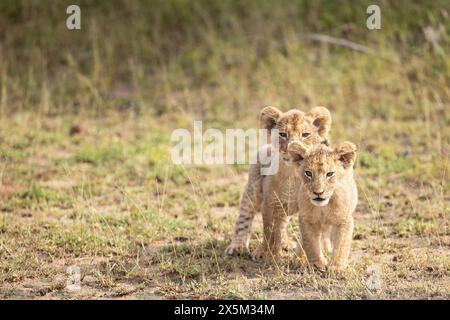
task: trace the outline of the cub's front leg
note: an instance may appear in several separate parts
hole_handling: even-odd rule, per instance
[[[282,249],[287,251],[292,250],[297,248],[297,243],[296,241],[291,239],[288,234],[288,225],[290,221],[291,217],[286,215],[282,222],[282,227],[281,225],[282,231]]]
[[[261,210],[263,219],[263,242],[253,254],[253,259],[256,260],[264,257],[264,256],[277,258],[281,252],[283,236],[283,228],[286,222],[287,217],[283,214],[282,210],[268,200],[264,199]]]
[[[321,236],[322,240],[322,250],[329,254],[332,252],[331,235],[332,226],[331,226],[324,228],[324,229]]]
[[[320,225],[309,223],[300,218],[300,225],[302,244],[303,249],[306,254],[308,262],[311,266],[318,268],[320,270],[325,270],[327,262],[322,252],[321,247],[321,229]]]
[[[225,253],[228,255],[239,255],[247,252],[248,250],[251,233],[252,223],[257,212],[260,211],[262,200],[262,190],[260,170],[260,164],[250,165],[250,168],[247,185],[240,202],[239,211],[239,216],[236,222],[234,236],[230,245],[226,248]]]
[[[351,244],[354,225],[353,218],[349,216],[349,219],[344,223],[333,227],[331,240],[333,249],[330,268],[335,272],[340,273],[344,271],[348,265],[348,261],[350,253]]]

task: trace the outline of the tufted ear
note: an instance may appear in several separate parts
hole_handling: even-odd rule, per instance
[[[352,167],[356,159],[357,148],[356,145],[351,142],[346,141],[337,146],[334,150],[335,155],[336,154],[337,158],[342,164],[345,170],[351,167]]]
[[[299,141],[295,140],[288,144],[288,146],[287,150],[292,159],[293,162],[300,162],[304,160],[309,154],[310,150],[310,147]]]
[[[320,136],[326,139],[328,135],[331,125],[332,120],[331,119],[331,115],[328,109],[324,107],[316,107],[312,109],[305,115],[313,119],[313,125],[317,127],[318,128],[318,132]]]
[[[260,119],[261,123],[261,127],[268,130],[272,130],[275,126],[279,118],[281,117],[282,113],[280,110],[275,107],[269,106],[266,107],[261,110],[261,115]]]

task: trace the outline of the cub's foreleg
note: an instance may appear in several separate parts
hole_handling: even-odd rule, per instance
[[[270,199],[264,199],[262,206],[263,228],[263,242],[259,247],[253,254],[253,259],[257,260],[265,256],[270,257],[277,258],[280,254],[282,245],[283,231],[283,226],[288,222],[287,218],[282,209],[272,203]]]
[[[331,233],[332,227],[330,226],[324,229],[322,233],[322,250],[329,254],[332,252],[331,235]]]
[[[349,216],[349,219],[344,223],[333,227],[331,240],[333,249],[331,261],[331,269],[337,272],[341,272],[345,270],[347,266],[350,252],[353,230],[354,226],[353,218]]]
[[[294,249],[297,247],[297,243],[296,241],[291,239],[288,234],[288,225],[290,221],[291,217],[292,216],[286,216],[284,220],[283,218],[281,229],[282,227],[282,248],[285,250],[289,250]]]
[[[309,223],[300,218],[300,225],[302,241],[302,247],[307,257],[308,263],[312,266],[317,268],[321,270],[324,270],[326,266],[326,260],[322,252],[321,247],[321,229],[320,225]]]
[[[225,253],[231,255],[241,254],[248,251],[250,237],[251,235],[251,229],[255,214],[261,210],[262,196],[262,178],[260,174],[260,164],[250,165],[248,181],[246,188],[242,196],[240,203],[238,220],[236,221],[234,237],[230,245],[226,248]]]

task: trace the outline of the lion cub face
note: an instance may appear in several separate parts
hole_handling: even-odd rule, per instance
[[[274,107],[269,106],[264,108],[261,112],[261,126],[270,131],[276,128],[279,132],[278,140],[280,154],[283,160],[288,161],[292,160],[287,150],[289,143],[296,141],[300,141],[307,145],[311,145],[323,143],[327,145],[328,135],[331,124],[331,116],[327,108],[321,107],[315,107],[310,112],[306,113],[296,110],[291,110],[284,113]]]
[[[356,146],[350,142],[344,142],[334,149],[324,145],[310,146],[304,144],[300,142],[293,142],[288,146],[288,151],[294,159],[294,162],[298,164],[306,191],[311,203],[316,206],[326,206],[335,191],[336,187],[346,174],[353,166],[356,156]]]

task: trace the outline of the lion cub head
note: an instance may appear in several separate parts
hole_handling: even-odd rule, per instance
[[[323,107],[316,107],[307,113],[302,112],[298,110],[291,110],[284,113],[272,106],[267,106],[261,112],[261,127],[270,131],[277,128],[279,135],[279,149],[281,157],[286,161],[291,160],[287,151],[288,144],[294,141],[300,141],[307,145],[321,144],[328,144],[328,135],[331,125],[331,116],[329,110]]]
[[[337,186],[343,178],[352,168],[356,158],[356,146],[350,142],[343,142],[334,149],[324,145],[310,146],[298,141],[294,141],[288,145],[288,151],[294,160],[294,163],[298,164],[307,194],[311,203],[316,206],[323,206],[327,205]]]

